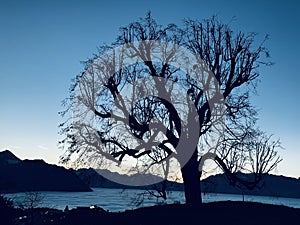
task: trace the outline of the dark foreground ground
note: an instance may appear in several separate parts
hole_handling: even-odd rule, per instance
[[[149,207],[117,213],[118,212],[108,212],[100,208],[89,209],[81,207],[64,212],[56,209],[47,209],[43,208],[23,211],[21,210],[15,210],[12,212],[0,212],[0,224],[3,225],[15,224],[20,225],[72,225],[156,225],[165,224],[163,225],[176,224],[184,225],[193,224],[207,224],[212,225],[216,224],[245,225],[258,225],[262,224],[267,225],[275,225],[279,224],[296,225],[300,225],[300,209],[289,208],[289,207],[246,202],[235,202],[228,201],[224,202],[205,203],[200,208],[191,208],[184,205],[166,205]]]

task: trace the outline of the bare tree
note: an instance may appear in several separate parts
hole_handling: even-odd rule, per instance
[[[40,206],[43,201],[44,196],[39,192],[33,191],[31,192],[25,192],[24,198],[18,202],[17,203],[18,207],[23,209],[27,209],[31,210]]]
[[[267,61],[270,53],[263,47],[264,41],[256,46],[255,33],[234,32],[227,24],[223,24],[215,17],[202,21],[186,20],[184,27],[180,28],[173,24],[161,27],[148,13],[145,18],[122,28],[114,43],[100,47],[97,55],[86,63],[85,70],[76,77],[71,87],[70,96],[65,102],[66,110],[61,114],[66,115],[71,111],[73,116],[60,126],[65,137],[60,143],[66,150],[66,154],[62,156],[62,161],[67,162],[75,158],[88,163],[93,159],[99,160],[102,164],[107,160],[119,166],[133,159],[135,171],[159,174],[164,178],[170,174],[174,163],[179,164],[182,177],[184,182],[186,203],[195,206],[201,203],[200,179],[205,159],[212,159],[233,179],[248,185],[247,181],[237,178],[235,174],[247,165],[247,172],[257,173],[257,179],[275,167],[280,160],[276,154],[277,144],[269,144],[269,138],[264,142],[255,140],[260,136],[251,129],[255,124],[256,114],[249,102],[250,89],[256,86],[260,66],[272,64]]]

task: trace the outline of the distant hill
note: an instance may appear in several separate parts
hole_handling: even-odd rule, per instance
[[[300,198],[300,179],[293,178],[289,177],[266,174],[264,177],[254,190],[250,190],[245,188],[241,189],[231,185],[224,174],[220,174],[211,176],[206,179],[202,183],[202,188],[203,192],[221,193],[232,194],[238,194],[253,195],[266,196],[283,197]],[[252,174],[240,174],[240,176],[243,176],[243,179],[251,180]]]
[[[48,164],[42,160],[22,160],[17,157],[11,152],[7,150],[0,153],[0,193],[11,192],[36,191],[92,191],[91,188],[113,188],[148,189],[153,189],[152,185],[138,187],[123,185],[112,181],[106,178],[112,176],[113,173],[107,170],[97,171],[91,168],[88,169],[68,170],[63,167]],[[207,193],[216,193],[239,194],[298,198],[300,198],[300,179],[273,175],[266,175],[256,189],[251,190],[238,188],[230,185],[224,174],[218,174],[202,180],[201,185],[202,192]],[[178,183],[171,181],[167,181],[167,189],[171,191],[183,191],[184,187],[182,183]],[[123,175],[114,173],[114,176],[118,176],[123,180],[136,178],[133,176]],[[238,174],[245,179],[250,179],[253,174]],[[147,179],[156,179],[158,178],[149,174]],[[101,175],[105,173],[105,177]]]
[[[224,174],[216,174],[218,175],[211,176],[201,181],[201,188],[202,192],[207,193],[215,193],[238,194],[268,196],[283,197],[300,198],[300,179],[291,178],[282,176],[270,175],[266,175],[255,189],[249,190],[245,188],[241,189],[235,186],[231,186]],[[114,188],[147,189],[151,189],[152,185],[139,187],[133,186],[127,186],[116,183],[107,179],[101,175],[105,173],[107,178],[110,176],[106,173],[112,173],[107,170],[103,171],[99,174],[96,170],[91,168],[87,169],[81,169],[74,171],[86,184],[93,188]],[[173,191],[183,191],[184,187],[182,183],[178,183],[171,181],[167,181],[168,190]],[[251,179],[251,174],[239,174],[245,179]],[[124,178],[131,179],[126,175],[118,175]]]
[[[56,165],[52,165],[48,164],[42,160],[21,160],[15,156],[12,152],[6,150],[0,153],[0,193],[16,192],[37,191],[91,191],[90,187],[87,185],[73,173],[62,167]]]
[[[12,153],[10,151],[6,150],[2,152],[0,152],[0,165],[6,165],[13,164],[17,164],[21,162],[21,160]]]
[[[107,170],[96,170],[91,168],[87,169],[83,168],[85,169],[81,169],[75,170],[71,169],[78,177],[88,185],[93,188],[110,188],[131,189],[153,189],[153,185],[138,186],[134,186],[124,185],[107,179],[107,177],[114,177],[118,176],[123,182],[127,180],[133,179],[136,177],[122,174],[118,174],[114,172],[114,173]],[[181,191],[183,190],[183,186],[182,184],[171,181],[167,181],[167,185],[169,189]],[[158,180],[158,177],[157,177],[153,175],[148,175],[148,179],[154,180]],[[103,175],[100,174],[105,174],[105,178]],[[159,183],[155,185],[160,185],[160,183]]]

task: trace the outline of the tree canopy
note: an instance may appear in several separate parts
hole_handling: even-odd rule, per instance
[[[134,185],[148,184],[158,182],[160,178],[153,176],[146,176],[150,173],[166,179],[180,171],[184,183],[186,200],[188,204],[196,205],[201,203],[200,180],[205,160],[212,159],[225,172],[232,183],[238,182],[250,187],[257,183],[265,173],[270,172],[280,161],[276,150],[280,143],[256,129],[256,112],[249,102],[251,91],[256,87],[260,72],[259,67],[271,65],[268,52],[264,45],[264,40],[257,44],[255,33],[246,33],[235,31],[215,17],[201,21],[185,19],[183,28],[172,24],[166,26],[158,25],[149,12],[145,17],[120,29],[120,33],[112,44],[99,46],[97,55],[85,62],[85,68],[74,80],[70,89],[70,96],[64,103],[66,110],[61,113],[67,117],[67,121],[60,125],[64,139],[59,143],[67,151],[62,157],[63,162],[75,160],[81,163],[124,172],[131,175],[134,179],[118,182]],[[255,175],[253,181],[246,181],[235,174],[238,172],[251,172]],[[144,174],[143,178],[135,174]]]

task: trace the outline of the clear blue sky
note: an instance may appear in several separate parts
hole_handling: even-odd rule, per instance
[[[96,52],[96,47],[104,43],[109,43],[113,41],[120,26],[126,25],[132,21],[144,16],[147,10],[151,10],[154,17],[161,24],[173,23],[180,24],[183,18],[201,19],[216,15],[225,22],[229,22],[233,17],[237,18],[230,24],[235,27],[244,31],[254,31],[260,34],[261,39],[265,33],[271,35],[267,45],[271,52],[272,60],[276,63],[273,67],[264,69],[258,89],[259,96],[253,97],[253,104],[259,108],[259,125],[269,133],[273,133],[275,137],[280,137],[285,150],[281,152],[284,160],[274,172],[289,176],[300,177],[300,149],[299,145],[300,135],[300,96],[299,92],[300,76],[298,67],[300,62],[300,46],[299,42],[300,32],[300,4],[297,0],[273,1],[221,1],[212,0],[208,1],[195,0],[175,1],[161,1],[157,0],[147,1],[96,1],[62,1],[56,0],[48,1],[44,0],[30,1],[0,0],[0,150],[9,149],[21,158],[41,158],[50,163],[57,163],[59,156],[63,153],[56,147],[60,138],[58,134],[58,125],[62,120],[57,112],[62,110],[61,101],[67,96],[71,79],[82,70],[81,60],[85,60]]]

